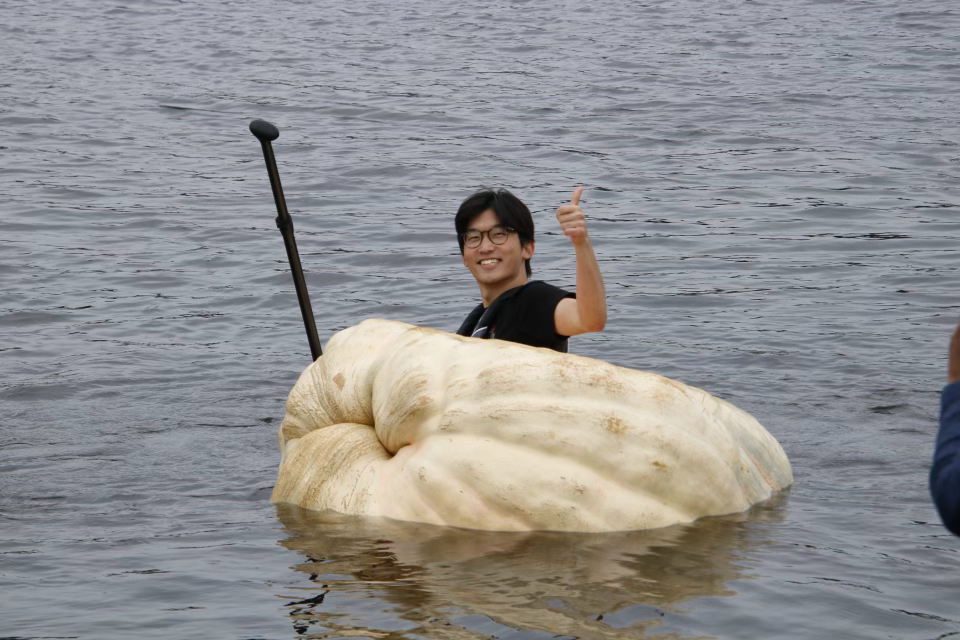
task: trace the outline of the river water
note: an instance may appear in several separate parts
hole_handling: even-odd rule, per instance
[[[14,638],[941,638],[960,636],[960,543],[940,526],[925,488],[950,332],[960,316],[960,45],[960,13],[952,0],[859,0],[574,2],[483,0],[476,3],[336,1],[6,0],[0,30],[0,516],[0,636]],[[795,487],[747,513],[654,531],[598,535],[481,533],[345,518],[270,505],[278,457],[275,435],[287,393],[309,357],[258,142],[246,130],[254,117],[279,125],[276,152],[322,338],[372,316],[454,331],[479,295],[459,257],[451,220],[459,201],[480,186],[508,186],[532,206],[538,226],[534,276],[572,287],[573,255],[552,214],[578,184],[608,291],[610,319],[605,332],[571,339],[572,352],[670,376],[705,389],[753,413],[780,441],[794,465]]]

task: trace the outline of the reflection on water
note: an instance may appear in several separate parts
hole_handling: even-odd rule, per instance
[[[317,586],[298,591],[299,598],[286,604],[295,630],[301,635],[330,633],[382,635],[388,633],[360,607],[346,613],[323,605],[330,594],[349,592],[352,599],[390,604],[391,626],[401,619],[410,624],[403,631],[431,637],[468,637],[502,627],[578,637],[621,637],[650,629],[669,630],[670,618],[683,614],[683,603],[696,598],[733,596],[732,581],[751,578],[741,552],[755,554],[769,542],[767,525],[782,521],[784,493],[745,514],[704,519],[693,524],[646,531],[593,534],[484,532],[386,520],[373,520],[309,511],[289,505],[277,505],[277,514],[289,536],[280,544],[303,555],[304,562],[295,566]]]

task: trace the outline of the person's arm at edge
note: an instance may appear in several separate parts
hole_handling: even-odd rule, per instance
[[[956,535],[960,536],[960,324],[951,338],[948,372],[948,385],[943,389],[940,424],[929,481],[931,494],[935,505],[946,528]]]
[[[557,305],[554,316],[556,331],[560,335],[571,336],[589,332],[601,331],[605,327],[607,316],[605,289],[600,269],[587,232],[585,217],[578,203],[584,188],[578,187],[574,192],[570,203],[557,209],[557,218],[565,235],[570,238],[575,248],[576,262],[576,298],[565,298]]]

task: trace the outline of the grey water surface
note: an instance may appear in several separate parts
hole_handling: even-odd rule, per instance
[[[0,638],[960,638],[960,543],[940,526],[925,489],[950,333],[960,317],[960,9],[953,0],[595,1],[483,0],[477,2],[74,0],[4,1],[0,10]],[[282,129],[275,147],[322,338],[372,316],[454,331],[479,294],[460,261],[451,220],[459,201],[480,186],[507,186],[532,206],[538,227],[534,276],[573,287],[574,256],[552,215],[578,184],[608,291],[610,318],[605,332],[572,339],[572,352],[667,375],[699,386],[753,413],[779,439],[795,467],[795,487],[747,513],[654,531],[597,535],[480,533],[311,513],[268,503],[279,457],[275,436],[286,394],[310,359],[259,146],[246,128],[252,118],[269,119]]]

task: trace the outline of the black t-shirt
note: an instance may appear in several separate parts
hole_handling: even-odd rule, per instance
[[[545,347],[566,353],[568,338],[556,332],[554,317],[556,307],[562,299],[576,295],[541,281],[532,281],[503,293],[486,308],[481,304],[471,311],[457,332],[458,335],[505,340],[537,347]]]

